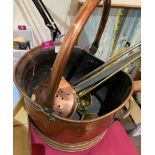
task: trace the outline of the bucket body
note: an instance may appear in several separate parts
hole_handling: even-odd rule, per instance
[[[68,119],[53,115],[46,111],[46,108],[44,108],[38,104],[31,100],[32,91],[41,81],[48,80],[50,75],[51,69],[54,62],[57,54],[55,52],[54,48],[44,49],[40,47],[36,47],[27,53],[20,59],[15,68],[14,73],[14,81],[17,87],[24,97],[25,107],[41,138],[50,145],[58,149],[68,151],[80,151],[90,147],[96,144],[103,136],[113,120],[115,113],[123,107],[128,101],[132,93],[132,81],[126,73],[122,72],[118,73],[95,89],[90,93],[93,99],[94,107],[98,105],[100,107],[97,113],[99,117],[91,120],[79,120],[75,115],[75,119]],[[72,85],[82,77],[94,69],[103,64],[103,62],[92,55],[81,49],[77,47],[73,49],[72,53],[66,66],[63,75],[68,82]]]

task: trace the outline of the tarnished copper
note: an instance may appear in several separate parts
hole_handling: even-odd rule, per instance
[[[93,146],[99,142],[105,135],[107,131],[106,129],[102,134],[101,134],[93,139],[92,140],[78,143],[73,143],[71,144],[58,142],[53,140],[49,138],[41,132],[36,128],[36,130],[39,135],[44,142],[50,146],[61,151],[72,152],[82,151],[87,149]]]
[[[18,63],[15,70],[15,76],[14,80],[17,86],[21,92],[24,96],[25,106],[28,112],[30,117],[34,123],[41,132],[44,135],[56,143],[55,148],[59,148],[60,144],[67,144],[69,146],[73,146],[70,148],[77,148],[77,144],[81,144],[81,143],[85,146],[84,149],[91,147],[93,142],[95,144],[97,137],[105,132],[109,126],[113,118],[114,114],[118,109],[115,110],[101,117],[91,120],[71,120],[60,117],[56,115],[51,115],[34,102],[30,98],[23,90],[19,85],[21,77],[20,74],[26,66],[25,62],[32,61],[30,55],[24,55]],[[76,18],[75,23],[71,27],[66,37],[54,64],[52,73],[52,77],[50,85],[50,94],[53,94],[53,100],[60,82],[62,75],[63,71],[75,42],[81,30],[92,12],[100,1],[101,0],[88,0],[83,6]],[[40,47],[38,47],[29,52],[29,54],[33,53],[33,57],[39,54]],[[65,145],[62,145],[61,150],[69,151]],[[83,146],[77,149],[78,151],[83,149]],[[117,107],[120,109],[123,105]],[[71,150],[75,152],[75,149]]]
[[[55,115],[50,114],[46,109],[44,109],[38,104],[32,100],[30,96],[28,96],[23,87],[22,83],[21,78],[23,75],[23,71],[25,71],[27,66],[26,64],[31,62],[32,61],[29,55],[30,53],[34,59],[37,55],[47,55],[47,59],[48,57],[47,52],[42,50],[40,47],[36,47],[38,48],[33,49],[28,53],[25,54],[20,60],[17,65],[15,69],[14,76],[14,81],[17,87],[24,96],[25,107],[30,117],[34,123],[36,127],[40,132],[42,135],[42,137],[48,137],[48,140],[43,138],[48,144],[58,149],[60,149],[66,151],[77,151],[81,150],[86,149],[96,144],[100,139],[96,138],[101,136],[107,129],[111,124],[114,118],[116,112],[125,106],[125,105],[129,100],[133,92],[132,87],[133,89],[133,83],[129,77],[129,76],[124,73],[122,73],[122,74],[126,80],[124,81],[128,81],[130,87],[127,89],[129,89],[129,93],[124,101],[117,106],[117,108],[116,108],[104,115],[98,117],[91,120],[74,120],[65,118]],[[25,80],[28,81],[27,77]],[[50,53],[52,54],[52,50]],[[68,145],[68,147],[65,146]],[[130,89],[131,86],[131,91]]]
[[[89,51],[91,54],[95,54],[97,51],[99,46],[100,40],[102,36],[104,30],[107,22],[110,10],[111,2],[111,0],[104,0],[103,5],[103,11],[102,16],[101,18],[99,27],[94,41],[93,42]]]

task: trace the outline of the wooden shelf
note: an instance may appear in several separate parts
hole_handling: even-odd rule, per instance
[[[118,7],[133,8],[141,8],[141,0],[112,0],[111,4],[112,2],[111,6],[112,4],[112,7]],[[79,3],[82,4],[87,0],[79,0]],[[103,2],[104,1],[100,2],[101,3],[97,6],[103,6]]]

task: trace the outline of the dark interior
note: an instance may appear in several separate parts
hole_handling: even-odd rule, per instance
[[[31,96],[32,90],[33,88],[37,86],[37,84],[44,80],[50,79],[49,78],[50,72],[56,56],[54,49],[40,49],[40,48],[30,53],[31,57],[28,55],[26,56],[31,58],[21,61],[15,73],[15,77],[17,81],[17,83],[23,91],[24,92],[29,96]],[[128,96],[131,90],[131,81],[129,77],[123,72],[119,72],[101,85],[91,92],[92,100],[92,106],[85,112],[94,112],[98,114],[100,116],[105,114],[113,110],[119,106]],[[99,66],[104,63],[102,61],[96,58],[85,51],[78,48],[74,48],[71,55],[63,75],[70,84],[73,85],[82,77]],[[78,119],[78,114],[76,113],[74,118]]]

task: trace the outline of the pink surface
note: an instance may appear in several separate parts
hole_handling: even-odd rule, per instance
[[[62,152],[50,147],[43,142],[38,136],[36,133],[36,132],[33,127],[33,125],[30,121],[30,126],[32,150],[32,155],[138,155],[137,151],[136,150],[131,141],[124,130],[120,122],[116,121],[109,129],[108,131],[102,140],[97,144],[93,147],[87,150],[80,152],[70,153],[66,152]]]
[[[51,40],[47,41],[42,42],[41,47],[44,48],[49,48],[55,46],[55,43]]]
[[[26,30],[26,26],[24,25],[18,25],[18,29],[21,30]]]

